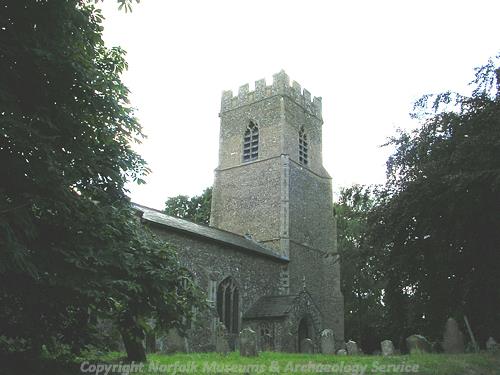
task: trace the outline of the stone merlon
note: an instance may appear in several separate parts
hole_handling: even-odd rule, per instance
[[[283,69],[280,72],[273,75],[273,83],[268,87],[264,78],[255,82],[255,91],[249,91],[249,84],[241,85],[238,91],[238,96],[234,96],[232,90],[223,91],[221,103],[221,113],[229,111],[252,103],[261,100],[278,95],[286,96],[304,108],[308,112],[322,120],[322,97],[314,97],[311,101],[311,94],[307,89],[302,89],[300,83],[293,81],[291,87],[289,78]]]

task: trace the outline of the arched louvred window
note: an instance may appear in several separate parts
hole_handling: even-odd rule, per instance
[[[236,284],[232,278],[228,277],[221,282],[217,290],[217,311],[221,322],[225,325],[228,332],[231,333],[239,333],[239,292]]]
[[[250,121],[248,125],[244,135],[243,148],[243,162],[246,162],[258,159],[259,137],[259,131],[258,127],[254,122]]]
[[[306,133],[305,132],[304,127],[301,127],[300,131],[299,132],[299,162],[304,165],[308,165],[308,138]]]

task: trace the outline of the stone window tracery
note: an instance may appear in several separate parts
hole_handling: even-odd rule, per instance
[[[220,321],[225,325],[228,332],[231,333],[239,333],[239,292],[236,284],[232,277],[228,277],[219,284],[217,291],[217,311]]]
[[[259,129],[257,125],[252,121],[250,121],[249,125],[248,125],[244,135],[243,150],[243,162],[252,161],[258,159],[259,137]]]

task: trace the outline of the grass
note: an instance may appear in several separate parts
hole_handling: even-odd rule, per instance
[[[255,358],[242,357],[237,353],[231,353],[225,356],[215,353],[176,354],[172,355],[152,354],[148,356],[148,363],[142,365],[142,372],[135,368],[130,374],[158,375],[171,374],[374,374],[411,374],[428,375],[432,374],[455,375],[500,375],[500,354],[486,353],[452,355],[438,354],[403,355],[386,357],[378,356],[337,356],[314,354],[315,355],[266,352]],[[86,360],[90,363],[104,362],[127,366],[120,353],[109,353],[99,359]],[[110,371],[108,375],[120,373]],[[91,371],[81,372],[90,375]],[[104,369],[100,374],[105,375]],[[126,371],[126,366],[121,369]]]

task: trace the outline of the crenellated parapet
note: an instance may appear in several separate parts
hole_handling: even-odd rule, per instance
[[[322,118],[322,97],[314,97],[311,101],[311,95],[309,91],[301,88],[300,84],[294,81],[290,86],[290,81],[288,76],[283,70],[278,73],[273,75],[273,83],[268,87],[264,78],[255,82],[255,91],[249,91],[249,83],[240,87],[236,97],[231,90],[222,92],[221,113],[235,109],[252,103],[261,100],[278,95],[283,95],[288,97],[294,101],[310,113],[320,119]]]

